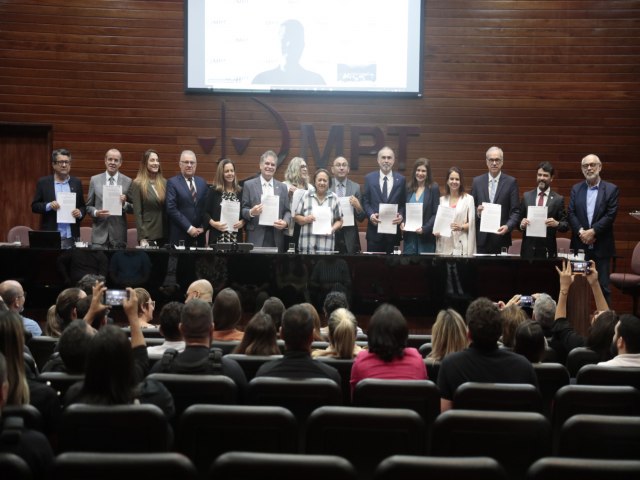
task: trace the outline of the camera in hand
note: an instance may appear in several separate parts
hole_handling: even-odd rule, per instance
[[[103,304],[110,306],[122,306],[125,299],[129,299],[129,291],[122,289],[109,289],[105,291],[104,297]]]
[[[571,261],[570,264],[571,262],[572,273],[576,273],[589,274],[590,272],[590,265],[588,261]]]
[[[532,307],[534,300],[532,296],[528,295],[521,295],[519,303],[521,307]]]

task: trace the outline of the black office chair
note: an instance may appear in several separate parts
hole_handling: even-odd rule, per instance
[[[210,471],[209,479],[214,480],[224,480],[255,479],[259,478],[285,480],[356,480],[356,471],[349,461],[339,456],[327,455],[283,454],[273,454],[242,452],[230,452],[221,455],[214,463]]]
[[[453,409],[512,411],[543,412],[541,394],[535,386],[530,384],[516,384],[469,382],[465,382],[456,389],[453,398]]]
[[[168,422],[162,411],[154,405],[145,404],[137,405],[124,405],[104,406],[80,404],[72,404],[64,410],[59,431],[59,450],[63,452],[71,451],[140,453],[145,452],[168,452],[171,446],[171,433]]]
[[[305,453],[339,455],[350,461],[357,470],[359,478],[370,478],[377,465],[386,458],[394,454],[422,455],[426,453],[425,444],[426,435],[424,421],[416,412],[406,409],[390,409],[338,406],[329,406],[316,409],[309,417],[307,425]]]
[[[566,365],[571,378],[575,378],[578,372],[583,366],[591,364],[597,364],[600,360],[599,355],[594,351],[586,347],[577,347],[570,350],[567,356]]]
[[[221,349],[224,355],[232,353],[235,348],[240,344],[240,341],[230,341],[212,340],[210,348],[217,348]]]
[[[2,408],[2,417],[16,416],[22,418],[23,422],[25,428],[37,430],[43,432],[43,420],[41,412],[34,406],[30,404],[25,404],[23,405],[7,405]]]
[[[429,380],[430,380],[437,384],[438,375],[441,362],[439,361],[435,361],[425,358],[424,361],[426,367]]]
[[[28,464],[20,457],[11,453],[0,453],[0,477],[4,480],[32,480],[33,477],[32,472]]]
[[[92,480],[139,479],[147,478],[155,480],[197,480],[197,474],[196,469],[188,458],[181,454],[172,452],[156,453],[103,453],[69,452],[58,455],[55,460],[52,477],[53,480]]]
[[[640,456],[640,416],[621,416],[578,414],[565,421],[561,429],[557,455],[564,457],[614,459],[637,460]]]
[[[532,480],[626,480],[640,478],[640,461],[636,460],[616,460],[596,459],[547,457],[536,461],[529,469],[527,479]]]
[[[411,347],[419,349],[421,345],[432,342],[432,335],[428,334],[409,334],[407,341],[407,347]]]
[[[543,412],[547,418],[551,418],[553,401],[556,392],[563,386],[569,385],[570,381],[569,373],[563,365],[558,363],[537,363],[533,365],[538,381],[538,388],[542,397],[543,405]]]
[[[43,372],[38,375],[38,380],[52,387],[58,394],[61,399],[62,399],[69,388],[74,384],[85,379],[83,374],[72,374],[61,372]]]
[[[378,466],[374,475],[374,480],[419,479],[432,480],[508,480],[505,471],[497,461],[488,457],[467,457],[463,458],[449,457],[433,457],[394,455],[382,461]]]
[[[586,365],[579,370],[576,379],[576,384],[607,385],[630,385],[640,390],[640,367],[614,367],[598,365]]]
[[[341,388],[343,396],[343,405],[351,405],[351,386],[350,382],[352,366],[353,366],[353,359],[341,359],[333,357],[318,357],[317,360],[327,364],[338,370],[341,377]]]
[[[46,363],[54,352],[56,346],[59,339],[43,335],[41,336],[34,336],[28,341],[27,345],[35,362],[38,369],[42,368]]]
[[[432,343],[428,342],[421,345],[418,349],[419,352],[423,358],[426,358],[432,351]]]
[[[273,406],[217,405],[193,405],[185,410],[179,420],[176,436],[177,450],[188,456],[192,461],[202,476],[208,472],[211,465],[218,456],[229,451],[238,451],[272,453],[295,453],[299,452],[298,437],[298,424],[292,413],[283,407]]]
[[[226,355],[226,357],[234,360],[240,365],[244,372],[247,380],[249,381],[254,378],[257,371],[263,364],[277,359],[281,359],[283,355],[251,355],[230,353]]]

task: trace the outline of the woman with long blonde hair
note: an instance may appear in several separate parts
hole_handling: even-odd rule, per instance
[[[130,201],[133,205],[139,244],[144,247],[153,244],[160,246],[165,245],[167,238],[167,224],[164,209],[166,190],[166,180],[163,176],[158,153],[152,149],[148,149],[143,155],[136,178],[132,182],[128,195]]]
[[[448,354],[457,352],[465,349],[468,345],[467,328],[464,320],[460,314],[452,309],[448,309],[439,311],[432,329],[432,351],[427,357],[429,360],[440,361]]]
[[[344,308],[339,308],[331,313],[328,323],[328,335],[330,344],[328,348],[323,350],[315,350],[311,353],[313,357],[328,356],[345,359],[353,359],[363,348],[356,344],[357,332],[357,323],[354,315],[348,310]]]

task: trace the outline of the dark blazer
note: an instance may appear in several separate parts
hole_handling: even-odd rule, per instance
[[[435,237],[433,237],[433,227],[435,222],[435,218],[440,201],[440,192],[439,185],[434,182],[429,188],[425,188],[422,200],[423,206],[422,237],[430,242],[435,244]],[[407,190],[406,193],[406,202],[408,203],[410,198],[414,192]]]
[[[87,202],[87,212],[91,218],[93,223],[92,228],[92,244],[104,245],[109,241],[125,244],[127,243],[127,220],[126,213],[132,213],[132,206],[128,201],[123,204],[121,216],[114,215],[104,218],[95,217],[95,212],[103,208],[103,187],[107,182],[107,172],[102,173],[91,177]],[[127,195],[131,185],[132,181],[129,177],[119,172],[117,179],[117,185],[121,185],[123,194]]]
[[[361,251],[358,225],[343,227],[336,232],[336,246],[340,247],[338,238],[341,234],[344,241],[344,247],[346,251],[341,253],[355,254]],[[360,185],[350,179],[346,179],[345,184],[345,196],[355,196],[363,207],[363,211],[359,213],[354,210],[355,222],[361,222],[366,218],[366,214],[364,208]],[[337,196],[337,183],[335,177],[332,180],[330,191],[334,192]]]
[[[166,198],[165,204],[169,223],[169,242],[175,245],[180,240],[185,240],[185,245],[191,245],[204,246],[205,242],[205,235],[203,234],[196,239],[192,238],[187,232],[190,226],[197,227],[202,227],[202,214],[208,190],[208,186],[205,180],[201,177],[195,176],[193,177],[197,194],[195,204],[192,198],[188,185],[184,177],[180,174],[171,178],[167,181]]]
[[[379,207],[380,203],[398,204],[398,213],[404,217],[405,215],[406,191],[406,182],[404,177],[396,172],[392,172],[393,178],[393,187],[389,193],[387,202],[383,201],[380,185],[380,170],[370,173],[365,176],[363,203],[363,207],[369,220],[368,223],[366,237],[368,243],[372,243],[399,244],[399,238],[384,238],[393,236],[377,233],[377,226],[372,224],[370,220],[371,215],[375,213],[379,213]],[[398,225],[397,233],[398,237],[400,231]]]
[[[143,240],[165,242],[168,236],[168,224],[164,207],[164,202],[161,202],[153,188],[149,187],[147,191],[147,197],[143,197],[142,192],[138,184],[134,180],[128,193],[129,200],[132,204],[136,225],[138,241]]]
[[[41,230],[57,230],[57,215],[55,210],[46,211],[46,205],[56,199],[54,183],[54,175],[49,175],[39,179],[36,186],[36,191],[31,204],[33,214],[34,213],[42,214],[41,223]],[[82,185],[80,179],[70,176],[69,181],[70,191],[76,193],[76,207],[81,211],[81,215],[71,227],[72,234],[74,238],[80,237],[80,224],[86,213],[86,209]]]
[[[247,237],[247,241],[257,247],[262,247],[264,243],[264,238],[265,230],[269,228],[273,229],[275,244],[280,252],[285,252],[284,237],[285,230],[281,230],[269,226],[259,225],[259,216],[251,218],[249,212],[252,207],[261,203],[262,189],[261,180],[261,176],[258,177],[245,181],[243,188],[241,206],[242,218],[246,220]],[[289,224],[291,219],[287,186],[275,179],[272,179],[274,190],[274,195],[280,196],[279,207],[279,219],[283,220]]]
[[[558,228],[547,227],[547,231],[546,238],[538,237],[528,237],[526,229],[523,232],[523,236],[521,250],[521,257],[526,258],[533,258],[556,257],[557,253],[556,232],[567,232],[569,228],[565,206],[564,197],[550,189],[547,201],[547,218],[553,218],[559,222]],[[538,199],[538,188],[524,193],[520,206],[520,219],[518,224],[527,217],[528,207],[537,205]]]
[[[619,191],[618,187],[611,183],[601,180],[599,185],[594,212],[591,224],[589,224],[587,213],[586,199],[588,186],[585,180],[572,187],[568,212],[568,216],[572,231],[572,238],[571,247],[576,251],[580,249],[588,250],[588,246],[581,242],[578,235],[580,228],[586,229],[593,228],[596,234],[596,241],[592,248],[594,256],[600,258],[608,258],[615,255],[615,244],[613,232],[613,225],[617,214]]]
[[[500,224],[507,225],[509,231],[504,235],[491,234],[484,232],[480,232],[480,221],[476,221],[476,240],[478,253],[500,253],[502,247],[509,247],[511,244],[511,231],[519,225],[520,214],[519,201],[519,191],[516,179],[502,172],[493,203],[502,205],[501,219]],[[473,179],[472,190],[471,194],[473,197],[476,208],[484,202],[490,202],[489,195],[489,184],[488,180],[489,174],[485,173]]]
[[[205,229],[209,231],[209,242],[211,243],[220,236],[222,232],[212,227],[209,223],[209,220],[220,221],[221,214],[222,192],[217,190],[214,186],[210,186],[205,203],[202,222]],[[238,231],[237,241],[240,242],[243,237],[242,231]],[[238,192],[236,195],[240,201],[242,193]],[[240,211],[240,218],[242,218],[242,211]]]

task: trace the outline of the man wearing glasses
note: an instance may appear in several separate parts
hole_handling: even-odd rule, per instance
[[[480,232],[480,221],[476,221],[476,230],[477,252],[484,254],[500,254],[503,247],[508,248],[511,244],[511,231],[519,225],[520,214],[519,201],[519,191],[516,179],[502,172],[503,160],[503,152],[501,148],[494,146],[488,149],[486,153],[486,162],[488,169],[488,174],[483,174],[473,179],[472,190],[471,194],[477,209],[477,216],[481,216],[484,209],[483,203],[501,204],[501,211],[500,226],[495,233]]]
[[[80,223],[85,215],[86,210],[82,185],[78,178],[70,176],[71,162],[71,153],[66,149],[57,149],[52,152],[52,166],[55,174],[39,178],[37,183],[36,190],[31,206],[33,213],[42,214],[41,225],[42,230],[60,231],[62,248],[71,248],[74,244],[74,239],[80,237]],[[75,208],[70,212],[75,221],[70,223],[57,223],[57,211],[62,208],[57,195],[61,193],[75,193]]]
[[[181,152],[179,164],[180,173],[167,181],[166,196],[166,209],[169,220],[169,244],[182,246],[181,241],[187,246],[205,247],[205,242],[204,230],[201,226],[205,200],[207,195],[207,184],[204,178],[196,176],[197,161],[195,153],[189,150]]]
[[[610,295],[609,280],[611,259],[615,252],[615,244],[613,232],[613,225],[617,214],[619,190],[617,186],[601,179],[600,174],[602,167],[601,160],[595,155],[591,154],[584,157],[581,162],[581,168],[586,181],[574,185],[571,190],[568,216],[572,231],[571,248],[576,252],[580,249],[585,250],[585,260],[594,260],[598,274],[598,279],[606,300],[610,305]]]

